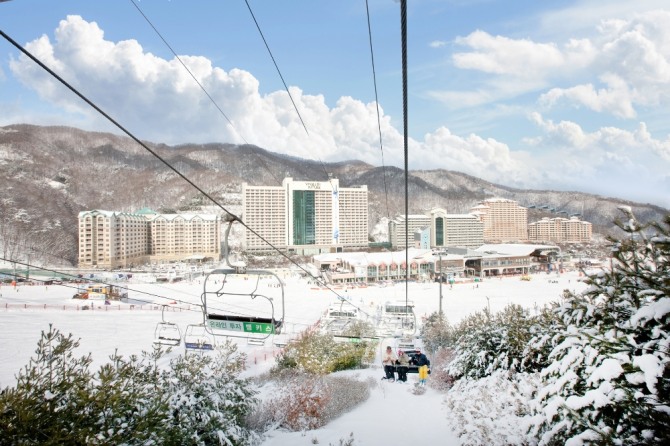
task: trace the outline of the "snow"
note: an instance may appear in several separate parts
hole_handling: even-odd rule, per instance
[[[659,378],[663,376],[664,365],[659,358],[654,355],[647,354],[645,355],[638,356],[633,359],[633,365],[637,366],[644,374],[644,378],[648,389],[652,394],[656,394],[656,384]]]
[[[653,302],[639,309],[631,318],[631,325],[637,325],[652,320],[661,320],[666,314],[670,313],[670,298],[664,297],[654,302]]]
[[[47,331],[50,324],[62,332],[81,339],[76,355],[80,357],[91,351],[94,371],[115,352],[125,356],[151,350],[156,326],[160,321],[162,305],[174,300],[178,303],[166,306],[165,320],[178,324],[183,335],[187,325],[201,323],[203,319],[198,307],[203,285],[197,281],[166,284],[141,283],[142,277],[135,274],[132,282],[124,283],[136,305],[115,302],[106,306],[102,301],[88,302],[72,299],[75,289],[64,285],[36,286],[0,286],[0,358],[0,387],[14,386],[16,374],[26,365],[33,354],[41,331]],[[271,431],[262,446],[306,445],[311,444],[336,445],[353,434],[355,445],[382,445],[412,443],[419,437],[422,443],[448,445],[462,444],[451,428],[464,428],[467,422],[448,410],[445,401],[447,395],[429,386],[425,394],[417,395],[411,392],[416,375],[409,375],[409,382],[404,384],[380,381],[383,374],[379,359],[371,368],[341,372],[365,381],[369,379],[379,384],[373,386],[368,400],[320,429],[304,432]],[[535,274],[530,281],[521,281],[519,277],[487,279],[477,283],[457,283],[452,286],[442,286],[442,307],[450,323],[455,324],[473,312],[489,307],[494,313],[513,303],[532,310],[552,301],[559,301],[564,289],[581,293],[585,287],[575,272],[559,275]],[[333,299],[333,291],[317,288],[287,271],[278,274],[285,282],[286,336],[293,336],[317,322]],[[346,289],[347,299],[370,313],[385,301],[405,299],[405,284]],[[246,376],[257,375],[269,369],[280,349],[269,342],[264,346],[250,345],[243,339],[236,339],[239,349],[248,355]],[[439,283],[409,283],[409,298],[413,301],[418,316],[427,316],[439,309]],[[512,441],[523,435],[515,415],[502,412],[498,416],[500,423],[490,427],[492,434],[497,430],[511,429],[507,438]],[[639,365],[650,377],[658,372],[649,361]],[[527,392],[518,390],[505,396],[511,401],[522,397]],[[174,349],[164,360],[184,352],[181,346]],[[82,305],[93,304],[95,309],[82,311]],[[482,406],[482,414],[498,406]],[[380,346],[395,340],[383,339]],[[601,373],[609,375],[610,371],[603,369]]]

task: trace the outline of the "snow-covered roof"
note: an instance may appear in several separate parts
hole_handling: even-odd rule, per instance
[[[148,217],[150,221],[156,220],[162,218],[166,220],[171,221],[176,219],[181,218],[188,221],[198,218],[208,221],[214,221],[219,217],[214,214],[158,214],[153,216]]]
[[[520,244],[485,244],[473,251],[485,254],[489,254],[513,256],[527,256],[538,250],[549,250],[560,251],[560,247],[550,245]]]
[[[80,211],[77,217],[81,218],[89,215],[94,216],[98,215],[102,215],[106,217],[110,217],[126,215],[131,216],[136,216],[136,214],[116,211],[112,211],[102,210],[98,209],[94,210]]]
[[[383,263],[389,265],[392,263],[399,264],[404,263],[406,258],[405,250],[395,252],[384,252],[366,253],[362,252],[350,253],[328,253],[315,255],[314,259],[321,262],[335,262],[340,260],[344,261],[353,266],[366,266],[372,264],[378,265]],[[428,261],[431,259],[432,251],[428,249],[409,248],[408,253],[410,264],[414,261]]]

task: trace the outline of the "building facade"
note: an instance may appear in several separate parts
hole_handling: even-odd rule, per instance
[[[221,221],[219,215],[171,214],[158,214],[149,219],[149,239],[151,261],[158,261],[180,260],[192,256],[219,259],[221,255]]]
[[[431,222],[430,217],[422,214],[415,215],[408,215],[406,219],[404,215],[399,215],[389,222],[389,241],[393,249],[406,249],[406,227],[407,229],[408,243],[410,247],[414,245],[415,233],[429,227]]]
[[[79,267],[111,268],[129,267],[152,261],[184,260],[193,256],[218,260],[221,256],[221,221],[219,216],[202,214],[164,215],[153,212],[126,213],[100,210],[79,212]]]
[[[528,240],[528,233],[527,208],[520,206],[516,201],[500,198],[486,199],[471,209],[471,213],[477,216],[484,223],[483,234],[484,241],[490,243],[519,242]]]
[[[431,247],[438,248],[449,246],[455,246],[471,248],[476,248],[480,246],[484,243],[484,223],[476,216],[472,214],[448,214],[445,209],[439,208],[434,208],[429,213],[431,221]]]
[[[368,193],[367,186],[340,188],[338,178],[323,182],[307,181],[295,181],[291,178],[284,178],[281,187],[242,185],[243,219],[246,226],[243,247],[245,251],[270,251],[274,248],[302,254],[316,254],[322,252],[341,251],[345,249],[362,249],[367,247],[368,239]]]
[[[78,216],[79,252],[79,265],[107,268],[123,267],[143,263],[148,260],[149,230],[146,218],[141,215],[100,210],[81,211]]]
[[[558,243],[562,242],[569,243],[578,243],[591,241],[592,235],[592,224],[588,222],[579,220],[578,216],[569,219],[557,217],[558,218],[544,218],[539,221],[528,224],[529,241],[534,241],[551,242]]]

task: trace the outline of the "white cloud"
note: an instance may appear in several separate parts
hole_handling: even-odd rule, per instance
[[[583,105],[592,110],[599,112],[606,112],[611,113],[615,116],[623,118],[633,118],[637,115],[632,104],[632,99],[633,95],[625,81],[616,75],[610,74],[602,75],[602,80],[608,87],[597,90],[592,84],[579,85],[565,89],[559,88],[553,88],[548,92],[540,96],[539,102],[546,106],[553,106],[562,99],[578,105]]]
[[[536,43],[526,39],[516,40],[501,36],[494,36],[482,31],[476,31],[465,37],[456,39],[456,43],[469,47],[472,51],[453,54],[454,64],[459,68],[476,70],[496,74],[512,75],[519,77],[534,77],[539,73],[543,73],[554,68],[559,67],[564,64],[564,57],[561,51],[553,44],[546,44]]]
[[[622,118],[633,118],[637,116],[636,107],[645,106],[655,106],[670,102],[670,93],[667,89],[667,85],[670,80],[670,30],[666,27],[670,17],[670,11],[659,10],[636,15],[629,19],[615,19],[603,21],[598,28],[600,35],[593,37],[593,41],[598,50],[598,56],[588,68],[592,71],[603,73],[598,76],[602,88],[590,83],[564,88],[554,88],[540,98],[541,104],[554,105],[560,100],[573,104],[586,107],[596,112],[609,113]]]
[[[562,46],[552,43],[540,43],[525,39],[513,39],[502,36],[495,36],[483,31],[475,31],[467,36],[456,39],[456,43],[468,48],[468,51],[453,53],[452,60],[457,68],[480,72],[487,76],[482,82],[480,87],[467,91],[452,91],[432,90],[426,94],[453,108],[474,107],[499,101],[512,99],[530,92],[539,91],[547,87],[551,80],[577,71],[590,64],[595,56],[595,51],[591,42],[585,39],[570,39]]]
[[[545,182],[568,185],[573,184],[577,190],[595,190],[601,194],[639,199],[653,197],[660,203],[670,205],[664,185],[667,181],[667,172],[670,165],[670,139],[660,140],[652,138],[645,124],[641,122],[635,130],[629,131],[614,127],[603,127],[591,133],[586,132],[577,124],[566,120],[556,123],[551,120],[546,120],[538,113],[533,113],[530,118],[542,132],[542,136],[525,141],[535,147],[533,160],[537,168],[544,163],[552,166],[546,170]]]
[[[436,40],[431,42],[430,41],[429,46],[432,48],[439,48],[447,45],[447,43],[446,41]]]

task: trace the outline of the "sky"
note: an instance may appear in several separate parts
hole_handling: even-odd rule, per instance
[[[163,320],[177,324],[185,338],[188,325],[202,322],[202,314],[188,303],[199,304],[202,285],[197,279],[170,284],[149,283],[149,275],[134,274],[132,281],[120,283],[128,288],[130,303],[114,303],[107,307],[97,300],[96,309],[87,311],[76,310],[76,306],[91,303],[72,299],[73,289],[63,285],[39,286],[18,286],[18,292],[9,285],[0,285],[0,358],[0,388],[15,385],[15,376],[34,353],[41,331],[48,331],[49,325],[80,340],[80,347],[75,352],[75,358],[91,353],[93,361],[91,371],[96,371],[115,352],[126,357],[150,350],[158,323]],[[450,430],[450,423],[456,423],[456,414],[447,411],[443,401],[446,395],[429,386],[425,395],[415,395],[410,391],[417,379],[417,374],[409,374],[407,384],[382,382],[381,351],[371,368],[345,372],[362,382],[370,379],[380,384],[371,388],[370,397],[364,403],[319,429],[305,432],[273,431],[264,442],[262,446],[288,446],[317,444],[336,445],[353,431],[355,444],[385,445],[411,442],[418,434],[426,444],[458,445],[459,441]],[[576,271],[559,275],[534,274],[531,281],[521,281],[518,276],[500,279],[485,279],[477,284],[456,282],[452,287],[442,286],[443,310],[450,323],[455,324],[474,312],[481,311],[487,306],[495,313],[514,303],[530,309],[558,300],[564,288],[580,293],[586,288]],[[317,290],[305,280],[287,274],[277,273],[285,283],[285,310],[283,339],[294,336],[316,322],[335,298],[330,290]],[[374,286],[335,291],[346,296],[366,313],[389,300],[403,300],[405,296],[405,283],[382,288]],[[274,355],[280,351],[269,341],[263,346],[247,344],[246,339],[233,339],[248,358],[246,376],[256,376],[268,370],[274,363]],[[426,316],[439,309],[439,283],[409,283],[409,292],[418,316]],[[380,341],[379,349],[387,345],[397,346],[397,339],[387,338]],[[176,355],[184,354],[183,344],[166,356],[165,362]],[[239,278],[228,277],[231,287],[249,283]],[[502,419],[498,429],[509,430],[512,422]],[[161,304],[176,302],[161,316]],[[42,274],[51,275],[31,269],[31,277]],[[497,395],[496,405],[507,396]],[[109,277],[100,275],[97,280],[109,281]],[[258,290],[275,290],[263,286],[262,281]],[[244,305],[260,305],[257,299]],[[137,307],[129,309],[132,302]],[[506,444],[501,440],[495,444]]]
[[[400,20],[400,3],[396,0],[368,0],[375,77],[373,73],[365,0],[272,2],[268,1],[195,2],[183,0],[132,0],[115,2],[16,0],[0,2],[0,29],[32,53],[140,139],[170,144],[224,142],[253,144],[274,152],[325,162],[358,159],[377,166],[404,166]],[[670,207],[670,27],[670,6],[663,0],[563,0],[548,2],[488,0],[409,0],[407,5],[408,71],[408,163],[410,169],[444,169],[462,172],[503,185],[524,188],[585,192]],[[0,125],[23,123],[72,126],[90,130],[120,132],[6,41],[0,38]],[[270,56],[247,6],[251,8],[274,59]],[[375,102],[375,78],[380,111],[381,144]],[[286,94],[282,77],[292,95]]]

